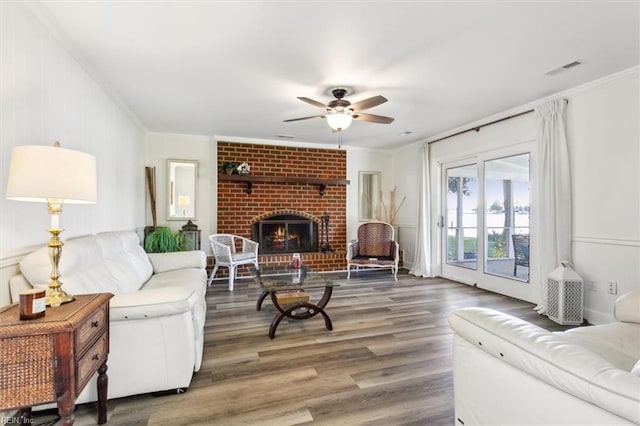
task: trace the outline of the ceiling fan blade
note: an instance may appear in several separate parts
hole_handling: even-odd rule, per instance
[[[357,112],[363,110],[371,108],[381,104],[387,102],[387,99],[383,96],[379,95],[373,97],[362,100],[351,105],[349,108]]]
[[[312,99],[305,97],[298,97],[299,100],[303,100],[302,101],[317,107],[324,109],[330,109],[330,107]]]
[[[319,118],[324,117],[324,114],[320,115],[308,116],[304,117],[291,119],[283,120],[283,122],[289,122],[298,121],[315,118]]]
[[[353,119],[358,120],[376,123],[389,124],[393,122],[394,118],[377,115],[371,114],[359,113],[352,114]]]

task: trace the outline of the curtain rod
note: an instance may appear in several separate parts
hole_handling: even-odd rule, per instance
[[[522,112],[505,117],[486,123],[464,130],[455,133],[429,142],[427,143],[429,144],[444,140],[453,137],[467,132],[474,131],[478,132],[481,128],[507,120],[513,118],[524,115],[530,113],[534,111],[534,109],[530,109]]]

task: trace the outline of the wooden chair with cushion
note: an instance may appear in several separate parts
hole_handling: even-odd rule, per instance
[[[347,252],[347,257],[348,279],[350,278],[351,267],[384,268],[390,268],[396,281],[399,263],[399,245],[394,239],[394,231],[393,226],[385,222],[373,221],[361,224],[358,228],[357,234],[358,239],[350,243]]]
[[[215,259],[215,263],[214,268],[208,280],[208,285],[211,285],[213,279],[219,266],[223,266],[229,268],[229,291],[233,291],[237,267],[239,265],[248,264],[252,263],[258,269],[258,243],[243,237],[231,234],[213,234],[208,237],[212,248]],[[236,243],[242,244],[242,251],[236,251]]]

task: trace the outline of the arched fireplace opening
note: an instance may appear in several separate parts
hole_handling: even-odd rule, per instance
[[[311,219],[302,215],[290,214],[276,214],[259,219],[252,226],[252,240],[259,242],[259,253],[266,254],[272,254],[302,252],[314,252],[318,251],[318,223]]]

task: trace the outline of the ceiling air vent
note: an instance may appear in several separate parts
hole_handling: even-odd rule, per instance
[[[559,73],[577,66],[582,64],[583,63],[577,60],[576,60],[562,66],[552,70],[545,73],[545,75],[555,75]]]

